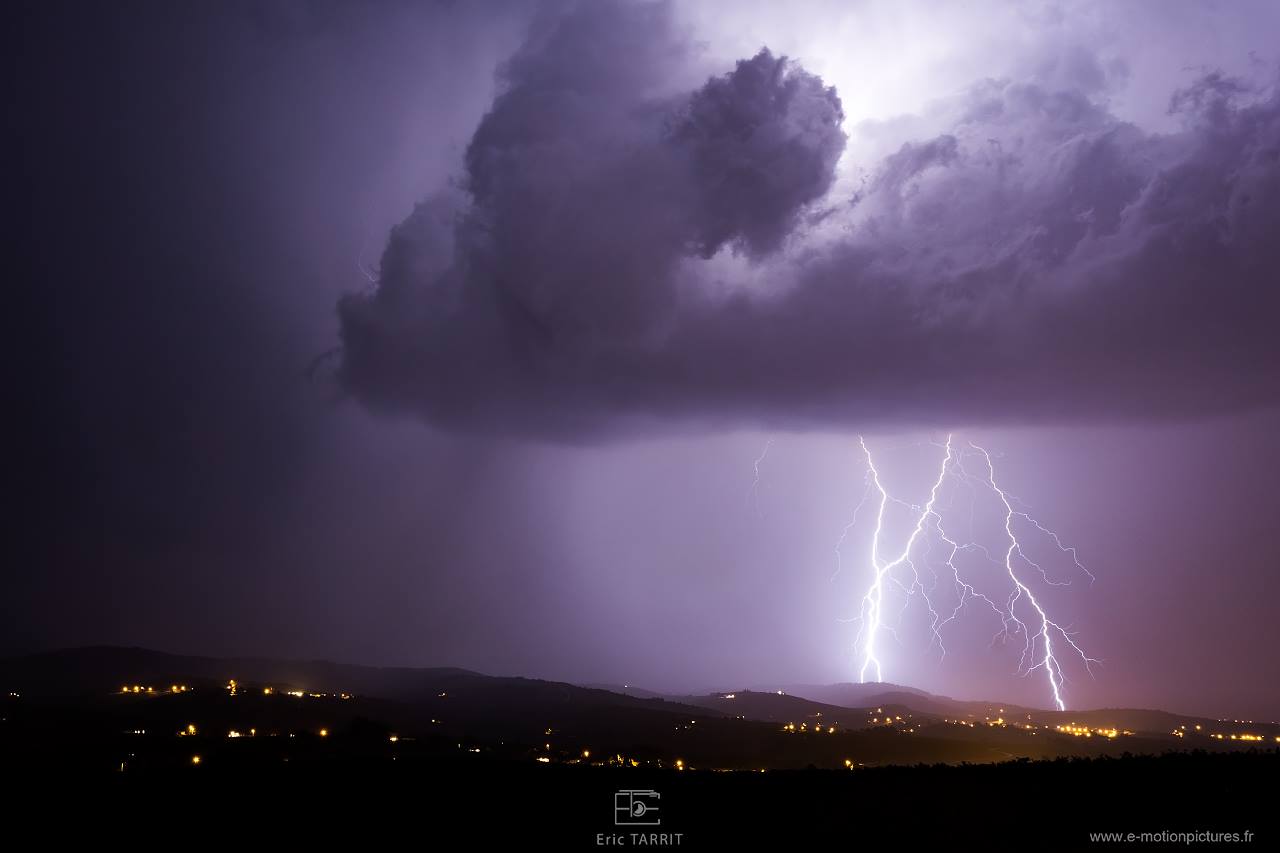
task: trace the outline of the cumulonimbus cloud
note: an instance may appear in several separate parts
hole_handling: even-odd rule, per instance
[[[986,80],[938,106],[948,132],[909,142],[873,167],[855,192],[832,188],[845,143],[839,94],[791,61],[764,50],[698,87],[681,89],[674,69],[689,67],[691,51],[661,6],[588,4],[538,27],[502,72],[500,93],[468,145],[465,180],[420,205],[389,237],[375,291],[347,296],[340,305],[343,383],[369,406],[464,428],[570,438],[606,434],[652,423],[812,426],[883,422],[930,424],[1181,416],[1274,404],[1280,399],[1280,339],[1275,332],[1280,235],[1280,98],[1211,74],[1173,96],[1170,109],[1182,119],[1179,132],[1155,135],[1118,119],[1095,97],[1096,81]]]

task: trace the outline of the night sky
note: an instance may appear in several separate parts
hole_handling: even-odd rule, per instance
[[[450,665],[497,673],[688,691],[858,680],[854,619],[871,571],[867,484],[861,434],[895,497],[925,501],[947,436],[990,449],[1001,483],[1078,554],[1094,582],[1040,539],[1043,599],[1099,665],[1066,671],[1069,707],[1152,707],[1218,716],[1280,719],[1280,544],[1275,525],[1279,463],[1280,6],[1273,2],[993,3],[721,3],[280,2],[22,3],[6,13],[15,273],[11,274],[10,555],[5,561],[0,652],[13,653],[84,644],[140,645],[179,653],[324,658],[371,664]],[[919,603],[908,599],[897,638],[883,640],[884,679],[953,696],[1048,704],[1043,676],[1018,677],[1016,649],[990,641],[1000,622],[978,608],[948,628],[945,659],[919,635]],[[989,501],[947,494],[976,537],[1000,544]],[[902,542],[911,514],[896,504],[885,533]]]

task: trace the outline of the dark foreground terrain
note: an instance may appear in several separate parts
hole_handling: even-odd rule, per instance
[[[56,830],[59,837],[132,835],[162,840],[254,834],[277,842],[355,842],[375,849],[392,844],[427,849],[587,849],[647,846],[689,849],[805,849],[822,844],[846,844],[853,848],[1027,850],[1146,846],[1138,842],[1091,840],[1090,833],[1236,832],[1247,849],[1273,849],[1277,836],[1275,794],[1280,755],[1258,751],[1230,754],[1187,753],[1137,757],[1010,762],[1000,764],[753,772],[676,771],[449,759],[384,762],[316,755],[281,763],[174,768],[139,773],[78,775],[5,773],[20,789],[7,796],[10,831],[31,826]],[[629,790],[658,805],[658,825],[615,824],[617,798]],[[1198,846],[1168,842],[1161,847]]]
[[[1162,712],[1116,709],[1064,715],[897,691],[858,695],[874,705],[853,708],[775,691],[680,697],[638,696],[553,682],[485,676],[454,669],[390,670],[311,663],[183,658],[139,650],[91,649],[1,661],[0,761],[7,821],[68,834],[169,838],[260,828],[278,840],[391,840],[415,846],[549,845],[551,850],[614,847],[749,848],[757,843],[878,845],[961,844],[989,849],[1066,849],[1143,844],[1142,832],[1186,848],[1166,833],[1233,833],[1247,847],[1275,845],[1280,755],[1275,724],[1182,717]],[[1090,840],[1090,833],[1121,833],[1121,841]],[[636,820],[636,802],[651,809]]]

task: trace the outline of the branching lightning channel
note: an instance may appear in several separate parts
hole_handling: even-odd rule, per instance
[[[1021,632],[1026,639],[1019,666],[1024,675],[1041,668],[1045,670],[1057,709],[1065,710],[1065,702],[1062,696],[1064,677],[1062,668],[1053,650],[1053,638],[1056,633],[1082,660],[1087,670],[1096,660],[1088,657],[1067,631],[1049,617],[1030,589],[1015,573],[1015,556],[1039,570],[1039,566],[1025,556],[1022,546],[1013,529],[1013,522],[1016,516],[1029,521],[1039,530],[1046,530],[1027,514],[1014,509],[1006,492],[996,483],[993,464],[988,451],[978,445],[970,444],[982,455],[986,468],[987,482],[1000,499],[1005,510],[1004,529],[1009,543],[1004,558],[1004,567],[1015,588],[1008,599],[1003,635],[1010,635],[1010,625],[1015,626],[1013,633]],[[1040,627],[1034,636],[1026,624],[1016,615],[1015,606],[1024,596],[1038,617]],[[1050,534],[1057,546],[1064,549],[1056,534]]]
[[[873,459],[864,439],[860,435],[859,440],[870,470],[872,484],[880,497],[871,547],[871,562],[873,570],[873,580],[862,600],[860,612],[863,623],[863,661],[860,671],[860,680],[866,682],[869,668],[875,667],[875,681],[882,681],[882,666],[876,655],[876,639],[882,627],[884,588],[886,579],[895,568],[909,562],[910,552],[932,515],[939,489],[946,476],[952,453],[950,435],[946,444],[946,456],[938,476],[930,492],[929,500],[922,510],[901,552],[892,560],[881,560],[880,545],[884,522],[885,510],[890,498],[881,481]]]
[[[943,629],[958,618],[970,602],[980,603],[1001,619],[1001,627],[992,642],[1008,641],[1021,635],[1023,643],[1017,670],[1022,677],[1044,670],[1055,707],[1065,711],[1064,687],[1067,679],[1059,655],[1078,657],[1088,673],[1097,660],[1088,656],[1067,629],[1052,618],[1023,575],[1030,569],[1048,586],[1067,586],[1071,581],[1055,579],[1027,553],[1019,533],[1042,536],[1092,582],[1095,578],[1082,564],[1075,549],[1063,543],[1059,536],[1018,506],[1019,501],[998,484],[991,456],[985,448],[969,442],[967,451],[957,448],[949,434],[943,448],[943,457],[925,503],[920,507],[893,497],[885,486],[865,438],[858,436],[867,469],[867,487],[851,521],[842,532],[836,547],[837,575],[842,562],[841,549],[869,494],[878,497],[875,520],[870,539],[870,580],[859,607],[855,653],[860,659],[859,680],[883,681],[884,668],[880,655],[881,632],[896,636],[895,629],[886,619],[886,587],[896,588],[905,595],[900,615],[917,595],[930,613],[930,649],[935,644],[944,659]],[[946,530],[940,496],[949,479],[974,489],[985,489],[997,499],[1002,512],[1003,549],[990,548],[976,541],[961,541]],[[983,593],[964,576],[957,562],[960,554],[979,554],[1008,581],[1008,595]],[[905,508],[913,519],[909,534],[900,548],[892,552],[886,544],[885,513],[891,504]],[[943,568],[957,602],[945,617],[933,603],[940,582],[939,567]],[[932,583],[925,584],[918,563],[932,567]],[[965,455],[982,461],[980,472],[965,464]]]

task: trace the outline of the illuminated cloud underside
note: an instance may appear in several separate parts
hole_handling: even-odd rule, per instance
[[[793,62],[764,50],[707,79],[700,54],[662,6],[605,3],[542,21],[502,73],[500,93],[470,140],[460,187],[430,198],[391,232],[372,290],[343,299],[341,380],[368,406],[463,428],[574,440],[690,425],[796,427],[1157,419],[1261,407],[1277,402],[1274,269],[1280,264],[1280,169],[1280,100],[1274,91],[1212,72],[1169,90],[1171,133],[1151,133],[1110,112],[1111,74],[1086,50],[1061,67],[976,82],[899,121],[901,143],[875,161],[842,160],[850,118],[837,91]]]

